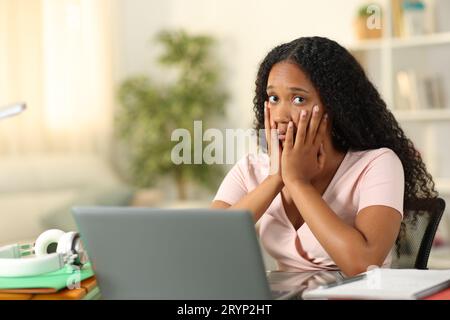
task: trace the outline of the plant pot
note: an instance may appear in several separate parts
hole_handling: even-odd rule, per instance
[[[369,29],[367,26],[367,21],[368,17],[363,17],[361,16],[356,19],[354,24],[355,30],[356,35],[359,40],[376,39],[381,38],[382,36],[382,30],[381,28],[377,29]]]
[[[206,209],[210,208],[211,204],[211,201],[199,200],[179,200],[175,201],[162,204],[160,208],[169,209]]]
[[[157,206],[161,204],[163,200],[163,196],[162,192],[156,189],[141,189],[137,191],[136,192],[132,201],[131,206],[138,207],[150,207]]]

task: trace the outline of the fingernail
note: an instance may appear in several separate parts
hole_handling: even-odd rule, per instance
[[[293,123],[291,120],[288,125],[288,128],[291,129],[293,125]]]
[[[313,112],[316,113],[320,112],[318,111],[320,110],[318,105],[315,105],[313,108]]]
[[[307,111],[306,110],[302,110],[301,115],[302,118],[305,118],[307,114]]]
[[[324,120],[327,121],[328,119],[328,114],[325,114],[324,116]]]

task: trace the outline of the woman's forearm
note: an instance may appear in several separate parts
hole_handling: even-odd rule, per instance
[[[276,196],[280,193],[284,185],[280,177],[274,175],[267,178],[257,187],[253,191],[249,193],[245,196],[238,202],[230,207],[228,209],[240,209],[249,210],[253,215],[254,222],[256,223],[261,217],[273,201]]]
[[[287,186],[295,204],[301,213],[304,220],[319,242],[342,271],[349,276],[366,270],[359,270],[365,267],[358,263],[356,257],[366,257],[367,242],[359,231],[343,222],[322,198],[319,192],[310,184],[293,183]]]

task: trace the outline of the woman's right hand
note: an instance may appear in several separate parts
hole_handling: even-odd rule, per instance
[[[269,176],[265,179],[255,188],[244,196],[236,203],[232,205],[222,201],[214,201],[211,208],[226,208],[234,210],[246,210],[252,212],[255,224],[267,210],[277,195],[281,192],[284,187],[284,185],[281,174],[281,154],[282,149],[279,142],[276,127],[274,122],[270,120],[270,113],[267,101],[264,105],[265,125],[265,135],[268,145],[268,151],[270,159],[270,169]]]
[[[265,128],[265,137],[266,137],[268,153],[270,161],[269,178],[279,179],[279,183],[283,184],[281,172],[281,163],[282,147],[278,137],[277,129],[275,123],[271,120],[270,113],[270,108],[267,100],[264,104]]]

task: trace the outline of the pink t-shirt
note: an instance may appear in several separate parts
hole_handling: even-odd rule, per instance
[[[363,208],[374,205],[382,205],[395,208],[403,217],[404,178],[403,167],[399,157],[390,149],[384,148],[364,151],[348,151],[322,197],[333,211],[346,223],[353,226],[356,216]],[[297,231],[286,215],[280,194],[278,194],[259,221],[257,230],[261,242],[266,251],[277,261],[279,269],[284,271],[327,270],[338,270],[337,266],[320,244],[305,222]],[[235,164],[223,181],[214,199],[233,205],[259,185],[269,175],[269,158],[267,154],[253,155],[249,154]],[[384,262],[383,267],[389,267],[391,263],[390,253]]]

